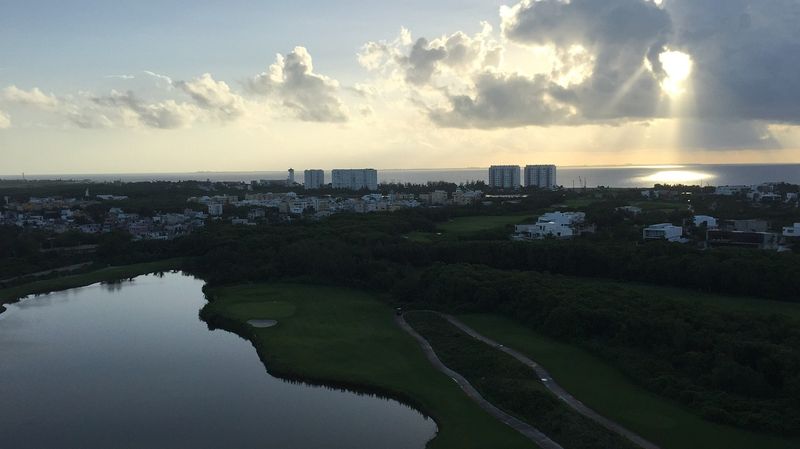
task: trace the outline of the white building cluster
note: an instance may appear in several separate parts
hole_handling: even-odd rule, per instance
[[[303,196],[294,192],[282,193],[248,193],[241,199],[236,196],[226,195],[191,197],[186,201],[205,205],[208,209],[208,215],[212,217],[220,217],[224,215],[226,205],[237,208],[249,208],[248,219],[237,218],[235,223],[254,225],[267,218],[267,210],[271,209],[282,219],[300,215],[311,215],[317,219],[341,212],[366,213],[384,211],[392,211],[423,206],[456,205],[467,205],[479,201],[483,196],[483,192],[458,189],[452,195],[440,190],[421,194],[417,196],[412,193],[391,193],[387,195],[373,193],[354,198],[327,196]]]
[[[557,211],[544,214],[538,218],[536,223],[532,224],[515,225],[515,233],[513,237],[516,240],[538,240],[547,238],[568,239],[580,234],[584,229],[586,216],[584,212],[563,212]]]
[[[169,240],[192,232],[205,224],[206,214],[188,209],[180,213],[157,213],[152,216],[144,216],[137,213],[127,213],[117,207],[110,208],[106,214],[99,219],[95,219],[84,210],[89,206],[98,203],[98,201],[72,198],[66,199],[50,197],[42,198],[34,197],[23,203],[6,203],[4,212],[0,213],[0,224],[12,225],[28,229],[34,229],[56,233],[63,233],[73,231],[89,234],[107,233],[116,230],[128,231],[135,240]],[[104,200],[109,199],[121,200],[128,198],[123,196],[97,195],[96,198]]]

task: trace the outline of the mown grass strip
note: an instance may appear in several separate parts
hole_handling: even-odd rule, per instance
[[[481,394],[484,398],[505,411],[531,424],[567,449],[632,449],[637,447],[631,442],[570,409],[549,392],[529,368],[511,356],[474,339],[451,324],[444,318],[432,312],[407,312],[406,318],[410,325],[429,341],[440,359],[450,368],[464,376]]]

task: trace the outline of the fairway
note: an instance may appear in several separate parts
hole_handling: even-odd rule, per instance
[[[250,338],[270,373],[284,377],[386,394],[404,400],[436,420],[440,431],[427,447],[437,449],[535,448],[533,444],[510,428],[496,421],[468,398],[451,379],[435,370],[415,341],[396,326],[392,309],[367,293],[343,288],[290,284],[258,284],[210,289],[206,292],[211,299],[200,314],[210,322],[235,329]],[[277,319],[279,324],[270,328],[254,328],[244,324],[251,319]]]
[[[800,439],[790,439],[762,435],[706,421],[684,409],[679,404],[655,395],[629,381],[622,373],[598,358],[577,347],[557,342],[532,331],[510,319],[496,315],[474,314],[457,317],[477,331],[523,353],[539,363],[552,374],[553,378],[575,397],[596,411],[658,444],[664,449],[792,449],[800,447]]]
[[[536,217],[531,213],[494,216],[478,216],[458,217],[451,220],[438,226],[441,231],[452,233],[464,233],[475,232],[505,227],[507,225],[513,225],[521,223],[527,219],[533,220]]]

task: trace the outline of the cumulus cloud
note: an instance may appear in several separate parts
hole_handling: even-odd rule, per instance
[[[510,127],[530,125],[547,125],[562,123],[575,117],[576,113],[574,95],[567,90],[553,83],[544,76],[528,77],[517,75],[505,75],[493,73],[484,73],[477,78],[475,87],[477,92],[474,96],[464,95],[449,96],[450,108],[430,110],[431,120],[442,126],[464,128],[487,128]]]
[[[472,36],[460,31],[431,40],[421,37],[414,42],[409,31],[403,28],[397,38],[390,42],[383,41],[369,42],[363,46],[358,54],[358,59],[361,65],[369,70],[389,74],[399,74],[409,84],[420,86],[430,83],[434,75],[442,74],[447,75],[453,74],[466,75],[477,70],[498,66],[502,57],[503,48],[492,36],[492,27],[483,21],[481,31]]]
[[[118,126],[131,127],[142,126],[163,129],[171,129],[185,127],[198,120],[201,116],[201,112],[197,106],[187,103],[168,100],[153,102],[147,102],[140,99],[132,92],[124,92],[112,91],[109,95],[92,97],[90,100],[93,107],[85,108],[80,108],[69,115],[76,124],[83,127],[99,127]]]
[[[197,105],[209,111],[224,121],[233,120],[243,115],[245,111],[243,98],[237,94],[233,93],[228,85],[222,81],[216,81],[208,72],[201,76],[190,81],[177,81],[173,85],[189,95]]]
[[[7,114],[2,111],[0,111],[0,129],[5,129],[10,127],[11,126],[11,122],[10,118]]]
[[[58,100],[54,95],[43,93],[40,89],[35,87],[29,90],[24,90],[12,85],[3,89],[0,94],[5,101],[45,109],[55,109],[58,105]]]
[[[252,78],[246,82],[246,88],[252,93],[275,99],[290,111],[292,115],[303,121],[320,122],[344,122],[348,120],[348,115],[344,105],[339,97],[340,86],[336,80],[314,72],[312,58],[306,48],[299,46],[286,55],[277,54],[275,63],[269,66],[269,70]]]

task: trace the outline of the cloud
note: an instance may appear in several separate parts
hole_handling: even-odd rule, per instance
[[[680,148],[685,149],[725,150],[733,148],[740,148],[753,150],[776,149],[782,148],[781,144],[773,135],[766,123],[759,121],[731,120],[727,119],[697,119],[687,121],[682,124],[679,140]]]
[[[224,81],[216,81],[208,72],[201,76],[190,81],[178,81],[172,84],[177,88],[180,89],[189,95],[197,105],[211,112],[222,120],[225,121],[233,120],[245,114],[244,101],[242,97],[232,92],[229,86]]]
[[[0,129],[5,129],[10,127],[11,126],[11,122],[10,118],[5,112],[1,111],[0,112]]]
[[[337,81],[320,74],[314,73],[313,68],[312,58],[306,48],[299,46],[285,56],[278,54],[275,61],[268,70],[248,80],[245,85],[249,92],[274,99],[289,110],[291,114],[302,121],[321,122],[344,122],[348,120],[348,114],[339,96],[340,87]]]
[[[359,63],[368,70],[401,75],[405,82],[420,87],[430,83],[434,75],[468,74],[474,71],[498,66],[502,57],[503,48],[492,36],[492,28],[487,22],[482,22],[480,32],[472,36],[460,31],[431,40],[422,37],[412,42],[411,33],[403,27],[399,36],[391,42],[381,41],[364,44],[358,54]]]
[[[146,70],[141,73],[143,73],[151,77],[156,79],[162,87],[169,89],[173,87],[173,81],[171,77],[161,74],[152,71]]]
[[[87,128],[104,127],[137,127],[141,126],[162,129],[174,129],[188,126],[202,117],[202,112],[197,106],[187,103],[180,103],[170,99],[156,102],[147,102],[140,99],[132,92],[124,92],[112,91],[109,95],[90,97],[88,106],[74,106],[67,114],[71,121],[81,127]]]
[[[475,86],[477,93],[472,97],[468,95],[455,95],[449,97],[450,107],[430,110],[430,116],[433,122],[441,126],[460,128],[496,128],[535,125],[543,126],[561,123],[574,119],[576,114],[574,94],[553,83],[544,76],[528,77],[517,75],[506,75],[494,73],[485,73],[477,77]]]
[[[668,13],[652,2],[640,0],[610,0],[602,2],[591,0],[525,0],[513,6],[501,8],[501,38],[497,37],[488,23],[482,23],[481,30],[472,36],[460,31],[431,40],[420,38],[410,45],[410,33],[404,29],[400,37],[391,42],[370,42],[363,46],[358,59],[365,68],[388,77],[404,81],[414,104],[420,105],[438,126],[464,128],[490,128],[550,125],[556,124],[577,125],[585,123],[618,123],[627,119],[646,119],[663,116],[665,110],[661,82],[666,77],[657,56],[665,50],[673,26]],[[547,48],[552,56],[548,61],[538,61],[539,71],[526,72],[513,62],[504,64],[504,55],[512,50],[523,58],[534,58],[532,49]]]
[[[5,88],[0,92],[0,96],[6,101],[38,108],[42,109],[51,110],[57,107],[59,102],[55,95],[43,93],[40,89],[35,87],[30,90],[19,89],[16,85],[12,85]]]
[[[358,55],[361,66],[403,86],[410,103],[423,110],[437,126],[463,128],[492,128],[559,125],[613,124],[662,118],[677,118],[683,121],[683,144],[689,147],[718,148],[773,148],[779,145],[768,131],[770,123],[800,124],[800,32],[800,7],[795,0],[768,0],[757,2],[745,0],[605,0],[525,0],[500,10],[500,39],[495,38],[488,24],[473,37],[461,31],[433,39],[413,39],[406,28],[395,41],[367,42]],[[680,107],[664,88],[671,82],[660,55],[677,51],[691,58],[693,71],[685,83],[685,96]],[[552,60],[537,60],[533,72],[519,69],[532,55],[550,54]],[[516,54],[518,60],[502,62],[507,54]]]
[[[122,74],[118,75],[106,75],[105,78],[110,79],[111,79],[131,80],[137,78],[133,75],[125,74]]]
[[[734,120],[763,120],[786,123],[800,124],[800,83],[797,75],[800,71],[800,34],[797,27],[800,22],[800,4],[795,0],[770,0],[756,1],[734,0],[707,0],[703,1],[671,0],[664,6],[677,24],[675,36],[670,45],[688,52],[695,62],[691,85],[696,99],[696,115]]]

